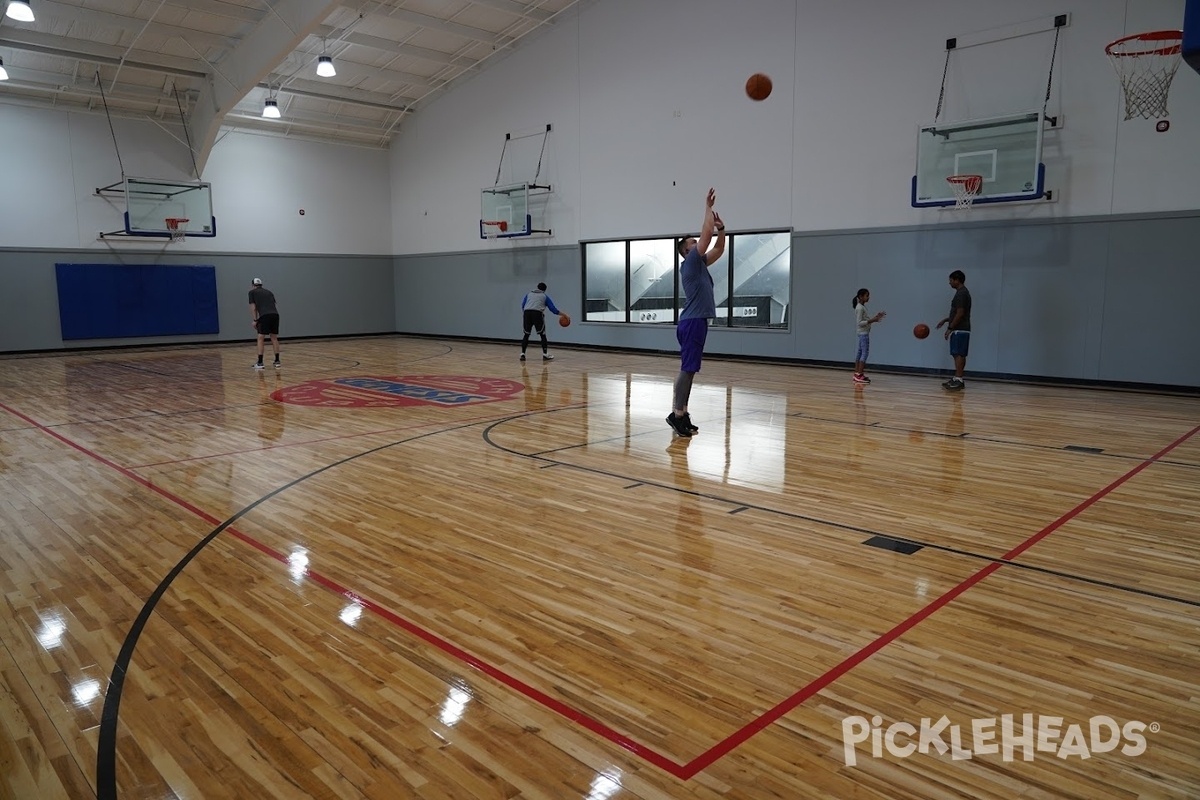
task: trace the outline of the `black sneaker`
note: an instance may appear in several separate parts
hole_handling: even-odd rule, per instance
[[[965,384],[961,379],[953,378],[945,383],[943,385],[946,390],[954,392],[963,390],[965,388]]]
[[[699,432],[699,428],[693,424],[689,414],[684,414],[683,420],[683,424],[694,434]]]
[[[684,419],[677,417],[675,413],[671,412],[666,419],[667,422],[678,436],[689,437],[692,435],[692,430],[687,425]]]

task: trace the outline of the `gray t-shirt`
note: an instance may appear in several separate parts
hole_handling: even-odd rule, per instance
[[[951,327],[951,330],[971,331],[971,310],[972,302],[970,293],[964,285],[957,289],[951,305],[950,318],[953,321],[956,309],[963,308],[963,314],[962,318],[958,324]]]
[[[712,319],[716,317],[714,294],[714,282],[706,262],[706,258],[697,246],[693,248],[684,259],[680,269],[681,283],[686,299],[684,307],[679,316],[680,321],[687,319]]]
[[[278,314],[275,297],[271,291],[261,286],[255,286],[249,293],[249,303],[254,304],[257,312],[259,316],[271,314]]]

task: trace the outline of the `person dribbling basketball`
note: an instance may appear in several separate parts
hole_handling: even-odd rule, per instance
[[[536,329],[541,341],[543,361],[553,360],[554,356],[548,353],[548,343],[544,318],[544,312],[548,309],[557,316],[563,314],[555,306],[553,302],[546,293],[547,285],[543,282],[539,282],[536,289],[526,294],[522,300],[523,320],[523,338],[521,348],[520,360],[525,362],[527,348],[530,338],[531,330]]]
[[[960,270],[956,270],[949,274],[949,284],[955,291],[949,316],[937,323],[938,330],[947,325],[945,337],[949,344],[950,352],[954,362],[955,375],[941,385],[949,391],[961,391],[965,386],[963,378],[969,348],[971,325],[971,296],[965,285],[965,274]]]

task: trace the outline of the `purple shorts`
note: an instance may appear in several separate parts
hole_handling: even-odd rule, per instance
[[[699,372],[701,368],[701,360],[708,330],[708,320],[703,318],[681,319],[677,326],[677,337],[681,350],[681,371],[691,373]]]

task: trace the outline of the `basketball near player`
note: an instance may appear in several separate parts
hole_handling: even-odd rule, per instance
[[[945,337],[949,344],[950,353],[954,360],[955,374],[950,379],[943,383],[943,387],[949,391],[961,391],[965,386],[963,378],[969,347],[971,324],[971,296],[965,285],[965,275],[960,269],[949,274],[949,284],[955,291],[949,316],[937,323],[938,330],[947,325]]]
[[[540,338],[542,350],[542,357],[544,361],[553,360],[554,356],[548,353],[548,343],[544,318],[544,312],[548,309],[556,315],[562,315],[546,292],[547,286],[544,282],[539,282],[535,290],[530,291],[522,299],[523,323],[523,336],[520,357],[521,362],[526,360],[526,351],[530,340],[531,330],[536,330]]]

